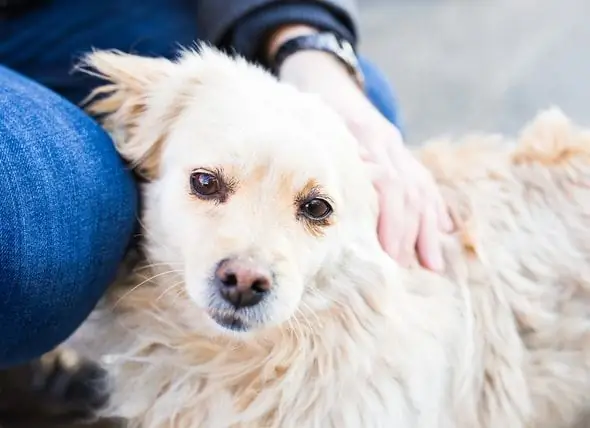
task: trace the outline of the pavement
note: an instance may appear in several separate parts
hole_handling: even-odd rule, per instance
[[[397,93],[409,143],[419,143],[430,137],[444,135],[459,135],[469,131],[486,131],[514,134],[541,109],[556,105],[581,124],[590,125],[590,49],[589,0],[359,0],[361,15],[361,51],[386,71]]]

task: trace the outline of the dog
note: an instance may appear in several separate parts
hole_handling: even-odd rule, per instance
[[[83,356],[103,362],[110,375],[110,400],[101,415],[125,418],[131,427],[158,428],[290,427],[409,428],[584,427],[589,425],[590,351],[590,132],[578,127],[557,109],[544,110],[513,140],[500,136],[472,135],[459,142],[442,139],[430,142],[415,152],[440,184],[457,228],[444,242],[446,269],[442,275],[415,266],[401,268],[382,251],[376,235],[378,207],[369,172],[359,156],[357,143],[338,115],[316,97],[279,82],[262,68],[207,47],[184,51],[177,60],[141,57],[109,51],[95,51],[86,58],[86,70],[110,82],[96,91],[88,110],[101,116],[120,153],[142,178],[142,263],[116,282],[92,315],[66,345]]]

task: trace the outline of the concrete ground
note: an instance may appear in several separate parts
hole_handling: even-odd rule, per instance
[[[456,135],[470,130],[514,133],[541,108],[556,105],[582,124],[590,125],[590,24],[590,0],[359,0],[362,17],[361,50],[381,66],[393,82],[399,98],[409,141],[415,143],[440,134]]]

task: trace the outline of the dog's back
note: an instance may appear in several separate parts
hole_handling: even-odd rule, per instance
[[[485,427],[507,426],[568,427],[580,422],[588,406],[587,396],[590,386],[590,133],[576,128],[558,111],[549,111],[540,115],[522,134],[516,146],[495,138],[476,138],[466,144],[442,148],[437,144],[427,146],[421,153],[422,159],[432,170],[445,189],[458,223],[462,255],[451,257],[452,277],[467,286],[474,316],[474,367],[472,391],[481,425]]]

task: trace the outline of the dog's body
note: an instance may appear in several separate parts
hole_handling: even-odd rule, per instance
[[[346,128],[319,101],[280,85],[261,71],[206,50],[200,57],[189,53],[179,64],[99,53],[90,59],[93,66],[114,83],[111,96],[95,105],[95,110],[110,114],[107,122],[123,154],[151,180],[143,188],[146,267],[118,283],[70,343],[81,352],[106,361],[114,382],[108,415],[127,417],[132,425],[146,428],[187,427],[346,427],[451,428],[584,427],[590,388],[590,157],[590,134],[574,128],[558,111],[546,112],[524,131],[518,144],[496,138],[475,138],[463,144],[432,143],[417,153],[441,184],[458,228],[445,244],[447,271],[442,276],[417,268],[401,270],[381,250],[375,235],[376,197]],[[226,316],[209,278],[213,261],[248,253],[248,258],[275,266],[276,292],[261,309],[236,310],[233,315],[248,331],[232,332],[216,324]],[[228,198],[206,206],[173,188],[195,169],[219,164],[236,180]],[[290,192],[298,193],[311,180],[336,207],[334,223],[307,223],[299,230],[290,213]],[[240,106],[222,104],[243,102],[261,90],[261,98],[248,106],[254,116],[236,120]],[[223,81],[223,77],[252,85],[244,90]],[[207,138],[219,143],[210,153],[204,143]],[[188,104],[202,100],[207,110]],[[192,94],[187,82],[202,87]]]

